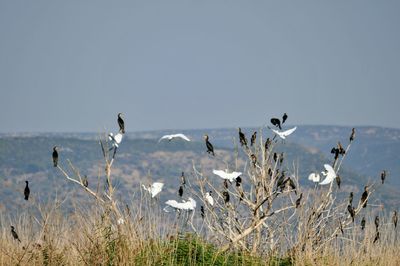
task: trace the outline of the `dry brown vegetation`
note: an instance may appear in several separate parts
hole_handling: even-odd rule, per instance
[[[355,218],[354,223],[348,210],[349,198],[340,199],[335,181],[326,186],[301,186],[296,173],[299,165],[283,164],[284,159],[278,153],[274,160],[274,140],[263,140],[261,129],[255,146],[236,145],[234,154],[218,153],[207,160],[191,162],[192,173],[187,176],[186,188],[197,202],[195,213],[182,212],[168,213],[163,212],[164,203],[150,197],[144,190],[136,194],[131,202],[123,202],[116,196],[113,184],[113,153],[108,152],[109,144],[106,140],[102,141],[104,160],[99,178],[108,180],[108,187],[99,186],[95,189],[84,186],[79,170],[70,163],[58,166],[61,175],[92,197],[91,205],[75,200],[72,211],[65,212],[64,199],[57,199],[45,206],[33,202],[30,209],[19,213],[0,216],[1,229],[0,265],[293,265],[400,265],[397,231],[392,220],[392,212],[383,212],[378,205],[363,207],[364,202],[360,200],[364,185],[369,185],[368,199],[372,198],[375,189],[380,185],[380,180],[370,184],[360,184],[360,193],[354,193],[353,203]],[[241,184],[226,183],[209,172],[210,166],[243,172]],[[344,147],[346,152],[337,157],[332,164],[339,176],[341,165],[353,142]],[[205,201],[205,194],[211,190],[215,201],[214,207]],[[10,225],[14,225],[21,241],[15,240],[10,232]],[[360,222],[364,216],[366,220],[365,230],[361,229]],[[204,207],[204,218],[200,214],[200,206]],[[376,216],[380,216],[378,226],[374,223]],[[239,153],[244,154],[247,160],[240,159]],[[231,197],[226,203],[226,192]]]

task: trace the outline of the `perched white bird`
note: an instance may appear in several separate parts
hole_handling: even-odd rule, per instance
[[[279,131],[274,129],[270,129],[281,138],[284,139],[286,139],[286,137],[293,133],[297,128],[298,127],[294,127],[294,128],[289,129],[285,131]]]
[[[327,170],[320,173],[327,177],[321,182],[318,184],[323,185],[330,184],[336,177],[337,176],[333,168],[328,164],[324,164],[324,168]]]
[[[240,172],[235,172],[235,171],[231,173],[227,173],[226,171],[220,170],[213,170],[213,173],[216,175],[220,176],[221,178],[229,180],[231,182],[241,175],[243,174]]]
[[[160,193],[164,185],[165,184],[158,182],[156,182],[151,185],[152,186],[146,187],[146,186],[142,184],[143,189],[149,192],[150,193],[151,193],[153,199],[158,193]]]
[[[179,138],[180,138],[186,141],[190,141],[190,139],[188,137],[181,133],[177,134],[167,135],[162,136],[159,140],[159,142],[164,139],[168,139],[170,142],[172,139]]]
[[[178,202],[175,200],[169,200],[164,203],[167,205],[169,205],[163,209],[167,212],[169,211],[166,209],[168,206],[178,210],[186,210],[191,211],[195,209],[196,207],[196,201],[190,197],[189,196],[188,201]]]
[[[309,180],[316,183],[319,182],[320,182],[320,175],[317,173],[312,173],[308,176],[308,180]]]
[[[121,143],[123,136],[123,134],[121,133],[117,133],[115,136],[113,133],[109,133],[108,138],[109,136],[109,140],[112,142],[112,146],[118,148],[120,143]]]
[[[212,206],[214,205],[214,200],[212,196],[211,197],[211,192],[212,191],[208,192],[205,194],[205,197],[208,203]]]

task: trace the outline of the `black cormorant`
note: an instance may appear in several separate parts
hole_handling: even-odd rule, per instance
[[[120,131],[123,135],[125,132],[124,121],[121,116],[122,116],[122,113],[118,113],[118,121],[117,119],[120,130]]]
[[[252,134],[251,139],[251,145],[252,147],[255,143],[257,135],[257,132],[256,131]]]
[[[222,194],[224,199],[224,202],[227,203],[228,203],[230,199],[230,195],[229,195],[228,191],[224,191]]]
[[[202,206],[200,207],[201,215],[201,216],[203,220],[205,216],[204,207],[205,206]]]
[[[14,226],[11,226],[11,232],[14,239],[19,241],[20,242],[22,241],[20,240],[18,235],[15,230]]]
[[[341,181],[341,179],[339,175],[337,175],[335,179],[336,179],[336,183],[337,183],[339,189],[340,189]]]
[[[239,134],[239,139],[241,146],[247,146],[247,140],[244,134],[241,130],[241,128],[238,128]]]
[[[367,206],[368,193],[368,186],[365,186],[364,191],[361,197],[361,204],[363,204],[363,208],[366,208]]]
[[[24,182],[26,182],[26,186],[24,190],[24,194],[25,200],[28,200],[29,199],[30,191],[28,183],[30,182],[26,181]]]
[[[286,113],[285,112],[282,118],[282,124],[284,124],[288,117]]]
[[[353,199],[353,192],[350,192],[349,197],[349,205],[352,205]]]
[[[282,128],[281,127],[281,123],[279,119],[277,118],[273,118],[270,120],[273,125],[277,127],[281,130]]]
[[[361,230],[364,230],[365,229],[366,221],[364,216],[361,221]]]
[[[398,218],[397,211],[394,211],[393,215],[392,220],[393,223],[395,228],[397,227]]]
[[[204,135],[205,140],[207,149],[207,153],[212,154],[214,156],[215,156],[214,151],[213,145],[209,142],[209,137],[206,133],[206,135]]]
[[[180,186],[178,192],[179,196],[182,197],[183,195],[183,186]]]
[[[355,215],[355,211],[354,207],[353,207],[350,205],[348,205],[347,208],[348,212],[349,212],[352,219],[353,224],[354,223]]]
[[[355,128],[352,128],[352,130],[350,138],[349,139],[351,143],[354,139],[355,135]]]
[[[383,170],[381,173],[381,179],[383,185],[386,177],[386,170]]]
[[[57,148],[59,147],[55,146],[53,148],[52,159],[53,157],[53,163],[54,167],[57,167],[58,163],[58,155]]]

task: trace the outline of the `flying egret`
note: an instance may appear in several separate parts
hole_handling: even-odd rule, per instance
[[[160,138],[158,142],[161,142],[162,140],[167,139],[170,141],[176,138],[179,138],[189,142],[191,140],[188,137],[181,133],[176,134],[166,135],[165,135]]]
[[[183,200],[182,202],[178,202],[175,200],[169,200],[165,202],[166,206],[167,204],[168,206],[164,208],[164,211],[168,212],[167,209],[167,207],[171,207],[177,210],[184,210],[191,211],[195,210],[196,206],[196,202],[193,198],[189,197],[188,200],[188,201]]]
[[[162,189],[164,185],[165,184],[158,182],[156,182],[151,185],[152,186],[146,187],[146,186],[142,184],[143,189],[149,192],[152,196],[152,198],[153,198],[162,191]]]
[[[16,231],[15,230],[14,226],[11,226],[11,232],[14,239],[19,241],[20,242],[22,241],[20,240],[18,235]]]
[[[212,196],[211,197],[212,191],[210,191],[206,193],[205,196],[206,199],[208,203],[212,206],[214,205],[214,200]]]
[[[125,133],[124,120],[122,118],[122,113],[118,113],[118,117],[117,121],[120,129],[120,131],[123,135]]]
[[[112,143],[112,147],[114,147],[118,148],[120,143],[121,143],[123,136],[123,134],[119,132],[115,136],[113,133],[109,133],[108,138],[109,136],[109,139]]]
[[[324,169],[325,167],[326,172],[320,172],[326,177],[323,181],[318,184],[322,185],[326,185],[331,183],[336,177],[336,173],[332,167],[328,164],[324,164]]]
[[[26,186],[24,190],[24,196],[25,200],[28,200],[29,199],[30,191],[28,184],[30,182],[26,181],[24,182],[26,182]]]
[[[212,154],[214,157],[215,155],[213,146],[209,141],[209,137],[206,133],[206,135],[204,135],[204,137],[206,144],[207,149],[207,153]]]
[[[294,127],[294,128],[289,129],[285,131],[280,131],[273,129],[271,129],[274,133],[278,135],[281,139],[286,139],[286,137],[293,133],[297,128],[298,127]]]
[[[53,163],[54,167],[57,167],[58,163],[58,155],[57,148],[59,147],[55,146],[53,148],[52,159],[53,157]]]
[[[231,182],[241,175],[243,174],[240,172],[235,172],[229,173],[225,171],[221,170],[213,170],[213,172],[216,176],[217,175],[223,179],[228,180]]]

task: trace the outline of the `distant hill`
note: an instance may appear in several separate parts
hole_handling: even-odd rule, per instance
[[[22,196],[25,180],[30,180],[33,200],[42,202],[67,195],[75,197],[89,197],[78,190],[76,186],[66,181],[52,165],[51,154],[53,145],[61,146],[60,163],[67,167],[67,158],[80,169],[82,175],[88,175],[90,186],[104,186],[101,149],[98,140],[99,134],[82,133],[54,134],[28,134],[12,135],[3,134],[0,138],[0,206],[0,210],[7,211],[26,206]],[[175,131],[159,131],[128,133],[118,152],[113,169],[114,179],[122,200],[129,200],[135,191],[139,190],[140,184],[158,180],[167,183],[161,201],[170,198],[177,198],[177,193],[180,175],[183,170],[190,177],[193,163],[211,177],[212,168],[233,168],[234,160],[234,143],[237,139],[237,129],[205,129],[203,130],[188,130],[182,131],[194,140],[190,142],[176,141],[158,143],[158,138],[165,133],[170,133]],[[341,174],[343,181],[341,192],[345,195],[351,191],[359,194],[367,182],[379,179],[379,172],[385,168],[389,173],[387,184],[379,188],[377,203],[382,201],[388,206],[396,206],[400,201],[397,191],[400,187],[400,166],[399,162],[400,142],[400,130],[372,127],[357,128],[356,138],[347,157]],[[277,146],[276,151],[285,153],[285,166],[289,172],[293,171],[293,164],[299,167],[300,183],[308,185],[307,176],[312,171],[321,171],[323,164],[332,162],[331,148],[340,140],[346,146],[351,131],[350,127],[320,126],[299,126],[296,132],[284,143]],[[217,159],[206,154],[203,139],[204,132],[208,134],[217,151]],[[269,130],[264,128],[262,134],[264,139],[273,136]],[[248,138],[255,129],[242,128]]]

